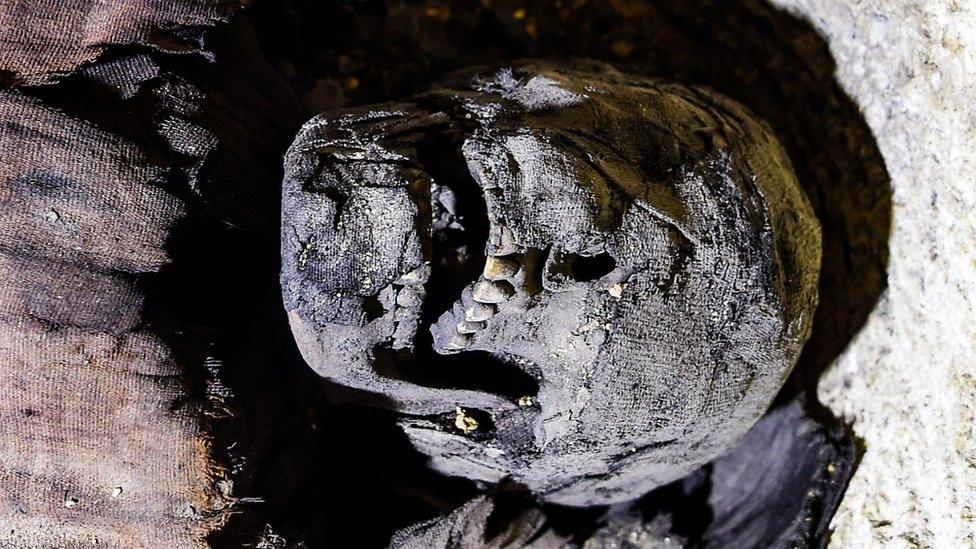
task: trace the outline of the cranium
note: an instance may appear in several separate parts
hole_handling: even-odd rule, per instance
[[[360,390],[362,402],[398,410],[404,432],[440,472],[486,481],[512,477],[546,501],[572,505],[604,504],[631,499],[686,474],[734,445],[762,415],[790,371],[807,336],[815,303],[820,254],[819,227],[784,152],[768,128],[739,104],[702,89],[625,75],[603,65],[556,66],[526,62],[505,68],[470,71],[408,101],[321,114],[304,126],[287,156],[283,199],[282,286],[292,328],[305,359],[320,375],[340,385]],[[514,369],[537,383],[512,382]]]

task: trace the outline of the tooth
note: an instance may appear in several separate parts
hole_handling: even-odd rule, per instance
[[[499,245],[500,241],[500,225],[492,221],[490,222],[488,242],[491,248],[495,248]]]
[[[476,419],[468,415],[465,410],[460,407],[456,407],[455,426],[466,434],[473,432],[478,429],[479,425]]]
[[[510,283],[503,281],[495,281],[481,280],[475,286],[473,292],[473,299],[478,302],[483,303],[500,303],[504,302],[514,295],[514,290]]]
[[[469,322],[485,322],[497,313],[497,307],[492,304],[475,302],[465,310],[464,315],[465,320]]]
[[[416,325],[409,322],[400,322],[396,324],[393,336],[395,344],[396,344],[394,348],[406,347],[410,346],[416,333]]]
[[[412,323],[416,319],[419,312],[415,309],[406,307],[399,307],[395,309],[393,315],[393,320],[397,322],[408,322]]]
[[[461,321],[457,326],[457,332],[460,334],[474,334],[485,328],[485,324],[480,322],[473,322]]]
[[[467,165],[472,178],[483,188],[488,189],[497,187],[496,186],[495,182],[484,164],[474,161],[468,160]],[[470,113],[465,118],[471,118]]]
[[[463,350],[470,346],[473,342],[473,336],[466,334],[456,333],[443,345],[443,349],[447,351],[458,350]]]
[[[501,280],[513,277],[518,272],[520,265],[515,261],[510,259],[488,256],[485,265],[483,272],[486,279],[491,280]]]
[[[623,283],[617,283],[608,289],[608,293],[614,298],[619,299],[622,295],[627,285]]]

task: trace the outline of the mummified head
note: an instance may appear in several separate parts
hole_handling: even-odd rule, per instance
[[[623,75],[600,64],[569,68],[526,63],[457,76],[409,102],[324,113],[304,126],[287,156],[283,206],[283,293],[293,331],[306,360],[323,377],[357,391],[363,403],[399,410],[402,429],[440,472],[491,482],[511,476],[545,500],[574,506],[629,500],[687,473],[735,444],[762,414],[791,369],[808,334],[815,302],[820,248],[819,227],[783,151],[768,128],[738,104],[705,90]]]

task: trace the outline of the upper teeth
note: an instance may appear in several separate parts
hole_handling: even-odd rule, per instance
[[[518,251],[512,231],[501,224],[492,223],[489,238],[488,253],[480,279],[463,294],[453,313],[456,324],[456,331],[443,346],[445,350],[461,350],[474,343],[475,335],[487,328],[487,323],[498,311],[497,305],[508,301],[514,297],[517,292],[513,283],[522,265],[512,256]],[[463,316],[458,313],[463,309]]]
[[[489,256],[486,261],[483,273],[485,278],[489,280],[501,280],[513,277],[519,271],[519,264],[514,260],[491,256]]]
[[[481,322],[473,322],[461,321],[457,326],[457,330],[459,334],[472,334],[476,333],[485,327],[485,324]]]
[[[466,321],[471,322],[483,322],[488,320],[497,312],[497,308],[495,305],[486,303],[474,302],[465,310],[464,316]]]
[[[623,292],[626,288],[626,284],[622,283],[616,283],[608,289],[608,293],[613,297],[618,299],[622,296]]]
[[[473,292],[473,299],[478,302],[482,303],[491,304],[503,303],[513,296],[515,292],[511,284],[505,281],[500,281],[480,280],[475,286]]]

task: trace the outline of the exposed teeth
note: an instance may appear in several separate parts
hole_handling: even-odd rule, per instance
[[[473,432],[478,429],[479,425],[477,421],[472,417],[466,414],[466,411],[460,407],[456,407],[455,426],[466,434]]]
[[[461,321],[457,326],[457,332],[460,334],[474,334],[485,328],[485,324],[480,322],[473,322]]]
[[[608,293],[614,298],[619,299],[622,295],[626,287],[626,283],[617,283],[608,289]]]
[[[511,284],[504,281],[495,281],[481,280],[475,286],[473,292],[473,298],[476,302],[494,304],[505,302],[515,294],[514,289]]]
[[[497,311],[497,306],[486,303],[473,302],[465,311],[464,315],[465,321],[472,322],[485,322],[495,315]]]
[[[483,273],[485,278],[489,280],[501,280],[511,278],[518,272],[520,265],[514,260],[490,256],[487,257]]]
[[[451,339],[444,344],[443,349],[448,351],[455,350],[463,350],[470,346],[473,342],[473,337],[468,334],[455,333],[451,338]]]
[[[502,226],[500,232],[500,243],[496,255],[505,255],[515,253],[517,250],[513,233],[509,228]]]

